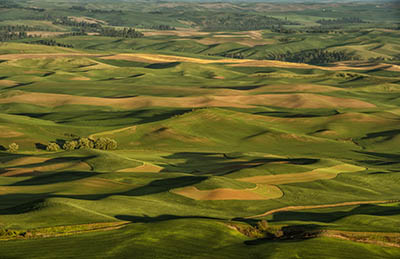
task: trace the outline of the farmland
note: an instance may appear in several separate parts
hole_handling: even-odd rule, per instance
[[[360,258],[400,258],[400,123],[400,51],[397,3],[383,2],[379,7],[370,3],[275,3],[153,2],[127,1],[116,4],[105,1],[90,1],[79,3],[40,0],[33,5],[28,1],[0,1],[0,31],[8,27],[7,39],[0,41],[0,258]]]

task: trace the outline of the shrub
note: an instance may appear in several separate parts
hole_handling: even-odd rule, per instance
[[[115,150],[117,147],[117,143],[114,139],[103,137],[99,137],[101,138],[96,139],[94,145],[94,146],[96,149],[107,150]]]
[[[13,152],[13,153],[18,151],[19,147],[20,146],[16,143],[11,143],[8,147],[8,152]]]
[[[77,148],[78,146],[78,142],[76,140],[72,140],[70,141],[66,141],[63,146],[63,149],[66,150],[73,150]]]
[[[60,150],[60,146],[56,143],[52,142],[53,143],[49,143],[46,147],[46,150],[52,152],[58,151]]]

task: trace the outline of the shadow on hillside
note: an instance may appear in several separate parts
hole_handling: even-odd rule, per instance
[[[233,155],[221,153],[191,152],[179,152],[164,157],[164,158],[174,160],[186,160],[183,162],[175,164],[164,165],[164,170],[161,172],[181,172],[196,175],[201,175],[210,174],[218,176],[223,176],[243,169],[254,168],[273,162],[286,162],[290,164],[301,165],[306,165],[315,163],[319,161],[318,159],[298,158],[291,159],[279,158],[253,157],[248,157],[239,153],[237,155]],[[241,158],[241,160],[237,159]]]
[[[160,215],[155,217],[145,216],[147,215],[141,216],[120,215],[116,215],[115,218],[120,219],[118,220],[130,221],[134,223],[148,223],[166,221],[170,220],[183,219],[206,219],[219,220],[219,218],[210,217],[202,216],[181,216],[165,214],[166,215]]]
[[[43,144],[39,143],[35,143],[35,148],[41,150],[46,150],[47,146]]]
[[[188,176],[180,177],[157,180],[153,181],[146,185],[123,192],[117,192],[96,194],[78,195],[61,195],[50,193],[42,193],[38,194],[24,193],[6,194],[0,195],[0,208],[3,207],[8,209],[0,209],[0,215],[5,214],[14,214],[9,210],[16,211],[12,208],[17,204],[25,204],[22,208],[29,208],[25,210],[18,207],[18,211],[23,211],[28,212],[32,206],[28,205],[31,203],[36,203],[40,200],[50,198],[63,198],[85,200],[100,200],[114,195],[129,196],[142,196],[163,193],[175,188],[179,188],[199,183],[208,177]],[[12,186],[20,186],[41,185],[80,180],[88,177],[92,177],[98,175],[98,173],[90,172],[79,172],[76,171],[72,172],[64,172],[54,173],[36,177],[9,185]]]
[[[179,109],[167,111],[161,111],[158,113],[151,112],[151,110],[145,109],[141,110],[137,110],[129,112],[126,116],[122,117],[123,118],[133,118],[140,119],[134,124],[141,124],[159,121],[165,120],[175,116],[178,116],[186,113],[192,111],[192,109]]]
[[[161,69],[172,68],[177,66],[182,63],[180,62],[171,62],[167,63],[154,63],[146,66],[145,68],[154,69]]]
[[[13,160],[20,158],[27,157],[28,155],[21,154],[15,153],[3,152],[5,153],[0,153],[0,162],[2,163],[6,163]]]
[[[344,218],[355,215],[380,216],[391,216],[400,215],[400,206],[381,206],[370,204],[364,204],[356,207],[349,211],[343,211],[325,212],[327,213],[319,212],[309,212],[291,211],[279,212],[274,214],[271,222],[290,221],[303,221],[318,222],[331,223]]]
[[[171,189],[180,188],[192,185],[197,184],[207,179],[207,177],[195,176],[183,176],[181,177],[162,179],[153,181],[146,185],[128,191],[120,194],[120,195],[135,196],[141,196],[154,194],[166,192],[170,191]]]
[[[386,153],[371,152],[354,150],[354,152],[361,154],[368,155],[368,157],[373,157],[373,159],[359,160],[358,162],[376,166],[384,166],[389,165],[400,164],[400,154]]]
[[[92,172],[88,171],[64,171],[60,172],[44,173],[41,175],[25,180],[9,185],[10,186],[24,186],[43,185],[61,183],[70,182],[79,180],[99,175],[99,173]]]
[[[0,203],[2,208],[0,210],[0,215],[5,215],[22,214],[41,209],[46,206],[45,198],[52,194],[48,193],[38,194],[20,193],[22,194],[8,194],[0,195]]]
[[[384,131],[372,133],[368,133],[365,137],[361,138],[362,140],[374,138],[379,138],[379,141],[387,141],[392,139],[398,135],[400,134],[400,129],[398,129],[394,130]]]
[[[318,111],[302,112],[302,113],[290,111],[276,111],[258,112],[254,114],[261,115],[274,117],[283,118],[305,118],[322,117],[331,116],[335,115],[340,114],[337,110],[326,110],[328,111],[321,110],[323,111]]]
[[[249,90],[253,90],[261,87],[264,85],[249,85],[245,86],[228,86],[230,87],[224,86],[203,86],[200,88],[209,89],[223,89],[240,90],[245,91]]]
[[[2,145],[0,145],[0,151],[6,151],[7,149]]]

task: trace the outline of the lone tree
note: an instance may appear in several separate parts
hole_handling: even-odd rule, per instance
[[[60,150],[60,146],[56,143],[52,142],[53,143],[49,143],[46,147],[46,150],[52,152],[58,151]]]
[[[7,151],[10,152],[14,153],[18,151],[19,147],[20,146],[16,143],[11,143],[8,147]]]

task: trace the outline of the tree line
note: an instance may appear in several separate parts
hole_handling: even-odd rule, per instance
[[[307,50],[298,52],[292,52],[288,51],[284,53],[270,53],[264,58],[270,60],[275,60],[292,62],[312,64],[325,64],[342,61],[359,60],[360,58],[352,53],[345,51],[340,50],[336,51],[329,51],[321,49],[315,49],[311,50]]]
[[[117,143],[118,142],[113,139],[105,137],[101,137],[96,139],[92,138],[91,138],[82,137],[71,140],[63,141],[63,143],[52,142],[47,145],[46,148],[47,151],[53,152],[61,150],[61,149],[69,151],[79,149],[92,149],[109,150],[113,150],[117,149]]]
[[[322,19],[315,21],[318,23],[324,25],[336,25],[351,24],[360,23],[364,23],[366,22],[357,17],[342,17],[344,18],[332,19]]]
[[[56,40],[50,39],[43,39],[39,40],[30,42],[32,44],[37,44],[49,46],[53,46],[69,48],[73,48],[74,46],[70,44],[61,43],[54,41]]]
[[[298,25],[298,23],[282,19],[261,15],[255,15],[234,13],[230,14],[223,13],[217,14],[207,17],[207,19],[202,20],[201,23],[203,30],[208,31],[222,31],[226,30],[229,31],[236,30],[240,31],[253,30],[268,29],[273,27],[271,26],[282,25]]]
[[[140,38],[144,36],[143,33],[142,33],[138,31],[133,28],[125,28],[121,30],[118,30],[114,28],[108,27],[101,27],[99,34],[102,36],[116,37],[129,38]]]
[[[0,42],[8,41],[13,40],[23,39],[32,37],[33,36],[29,36],[25,31],[17,32],[0,31]]]

